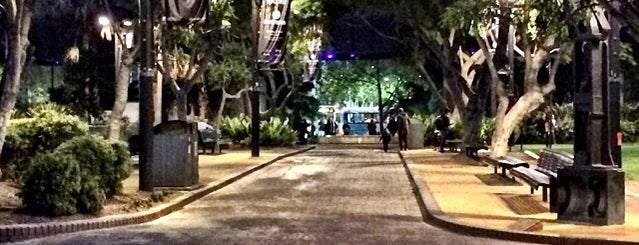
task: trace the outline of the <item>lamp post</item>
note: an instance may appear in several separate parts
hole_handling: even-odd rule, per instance
[[[154,184],[153,181],[153,130],[154,116],[153,85],[155,81],[156,72],[155,67],[155,55],[153,13],[153,6],[149,0],[139,0],[141,23],[140,31],[142,54],[140,57],[140,61],[142,68],[140,76],[139,130],[141,146],[139,160],[139,189],[145,191],[153,191]]]

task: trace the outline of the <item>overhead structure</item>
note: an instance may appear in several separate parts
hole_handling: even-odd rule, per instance
[[[558,170],[556,193],[551,193],[551,206],[554,198],[558,209],[558,220],[564,221],[602,225],[624,224],[625,220],[625,186],[621,160],[621,141],[617,138],[620,131],[620,85],[622,80],[619,70],[617,51],[619,44],[620,27],[616,17],[610,14],[609,6],[600,5],[591,8],[588,21],[572,23],[571,32],[574,42],[575,55],[574,60],[574,105],[575,115],[574,166]],[[572,8],[579,8],[578,2],[573,1]]]

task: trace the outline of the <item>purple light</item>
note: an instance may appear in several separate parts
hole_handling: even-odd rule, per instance
[[[334,60],[336,57],[335,53],[332,51],[325,51],[324,54],[325,59],[328,60]]]
[[[350,56],[350,58],[354,58],[357,56],[353,53],[351,53]]]

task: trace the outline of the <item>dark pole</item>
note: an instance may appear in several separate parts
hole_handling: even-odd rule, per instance
[[[260,157],[260,125],[259,92],[260,79],[258,58],[259,32],[258,34],[260,20],[259,17],[259,8],[261,5],[261,0],[252,0],[252,25],[253,45],[252,52],[254,64],[253,74],[253,78],[255,81],[255,87],[250,91],[251,114],[251,157]]]
[[[154,115],[153,92],[153,86],[155,78],[154,44],[153,21],[153,5],[150,4],[150,0],[141,0],[141,43],[143,52],[140,58],[142,69],[140,81],[139,126],[141,145],[139,160],[139,189],[143,191],[153,191],[154,184],[153,181],[153,133]]]
[[[377,70],[376,68],[377,74],[377,84],[378,100],[379,118],[380,136],[384,130],[383,120],[383,102],[381,84],[381,79],[379,69],[379,62],[377,62]]]
[[[54,63],[53,63],[54,61],[53,60],[50,66],[50,95],[53,91],[54,87],[54,71],[55,73],[54,67]]]

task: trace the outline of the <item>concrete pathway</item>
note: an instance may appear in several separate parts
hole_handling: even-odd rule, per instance
[[[406,174],[397,153],[386,153],[373,149],[325,149],[321,148],[277,162],[193,203],[174,213],[147,224],[68,234],[27,241],[19,244],[513,244],[510,242],[465,236],[430,226],[424,222]]]

